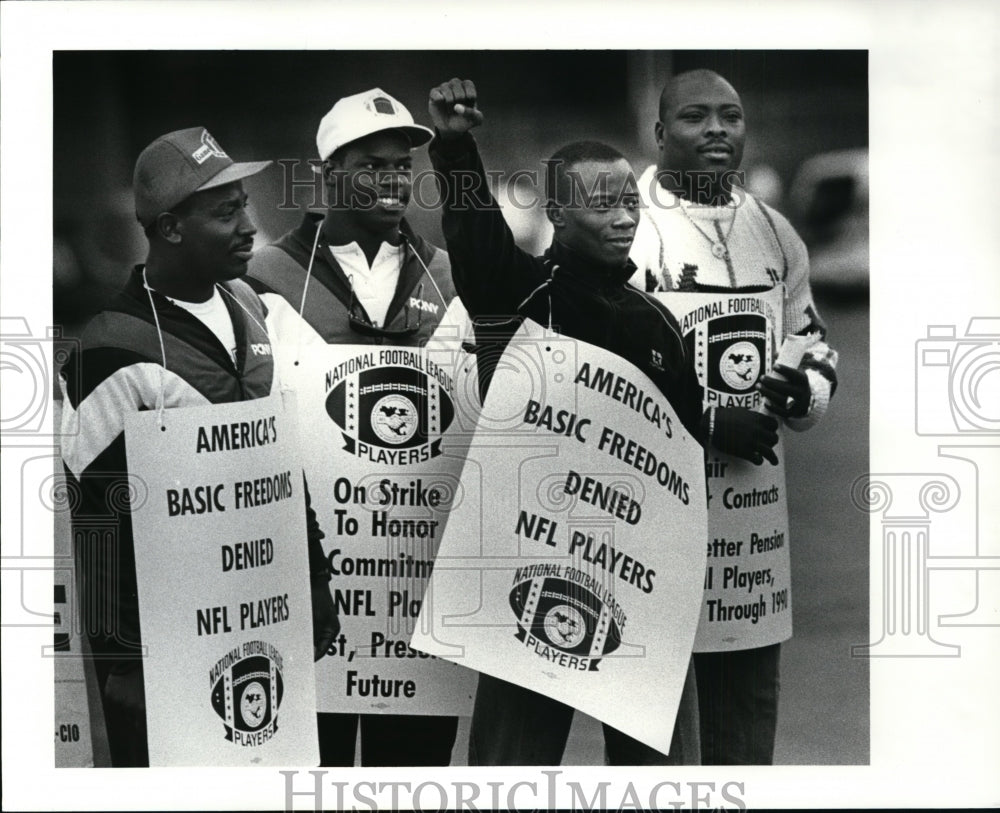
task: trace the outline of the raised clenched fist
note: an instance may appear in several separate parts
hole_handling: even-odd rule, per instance
[[[473,81],[454,78],[430,90],[428,108],[431,120],[441,137],[446,140],[457,137],[483,122],[483,114],[477,108],[477,93]]]

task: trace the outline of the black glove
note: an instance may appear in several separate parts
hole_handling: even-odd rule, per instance
[[[777,466],[778,459],[772,448],[777,442],[778,421],[773,417],[739,407],[716,407],[708,409],[703,417],[703,424],[707,422],[709,442],[718,450],[727,454],[744,459],[759,465],[765,459]]]
[[[329,580],[321,576],[312,578],[311,589],[311,595],[314,641],[314,660],[317,661],[324,656],[340,630],[340,624],[329,588]]]
[[[803,371],[780,364],[775,366],[774,370],[758,382],[758,388],[765,399],[765,407],[770,411],[784,418],[802,418],[808,413],[812,397],[812,392],[807,375]],[[773,372],[779,373],[782,377],[774,376]]]

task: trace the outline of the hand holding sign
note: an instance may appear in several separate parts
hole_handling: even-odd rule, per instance
[[[765,405],[768,410],[784,418],[804,417],[808,413],[812,396],[811,388],[807,376],[803,371],[778,363],[773,370],[780,375],[772,373],[762,378],[758,384],[758,388],[765,398]]]
[[[772,465],[778,465],[778,459],[773,449],[778,440],[778,423],[776,419],[741,407],[714,407],[714,423],[710,431],[710,442],[718,450],[752,462],[758,465],[766,458]]]

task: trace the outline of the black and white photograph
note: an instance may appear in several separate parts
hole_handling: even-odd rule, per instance
[[[10,809],[222,808],[315,809],[642,809],[993,804],[999,798],[984,723],[1000,711],[985,676],[995,673],[1000,606],[994,509],[1000,321],[985,179],[997,176],[997,149],[945,159],[964,131],[996,129],[995,9],[969,1],[947,15],[916,4],[821,4],[799,20],[788,3],[766,5],[746,38],[736,34],[753,15],[723,2],[705,6],[728,16],[714,38],[694,10],[627,3],[614,21],[593,5],[507,10],[170,2],[124,4],[24,4],[3,14],[3,151],[4,777]],[[935,16],[966,36],[964,49],[934,33]],[[791,17],[790,37],[761,33]]]

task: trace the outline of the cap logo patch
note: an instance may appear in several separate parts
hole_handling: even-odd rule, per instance
[[[395,110],[391,100],[385,97],[377,97],[372,100],[372,105],[376,113],[391,115],[395,115]]]
[[[193,158],[200,166],[212,156],[223,158],[229,158],[226,154],[207,130],[203,130],[201,136],[201,146],[192,153]]]

